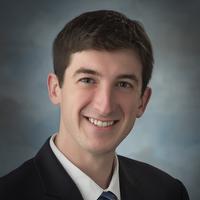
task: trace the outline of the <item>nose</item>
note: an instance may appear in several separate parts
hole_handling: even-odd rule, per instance
[[[103,87],[99,87],[96,91],[93,98],[93,107],[96,111],[101,117],[107,117],[112,116],[113,111],[114,113],[115,105],[115,99],[113,93],[112,88],[108,86],[101,86]]]

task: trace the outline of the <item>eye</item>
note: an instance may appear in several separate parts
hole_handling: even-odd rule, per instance
[[[131,83],[124,81],[119,81],[121,82],[117,83],[117,87],[124,88],[132,88],[133,87]]]
[[[78,81],[86,84],[95,84],[95,80],[91,78],[85,77],[83,78],[82,78]]]

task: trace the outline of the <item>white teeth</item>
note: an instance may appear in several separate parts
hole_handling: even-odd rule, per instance
[[[89,118],[89,121],[93,124],[99,127],[106,127],[110,126],[114,124],[114,121],[106,121],[108,122],[104,121],[97,120],[93,118]]]

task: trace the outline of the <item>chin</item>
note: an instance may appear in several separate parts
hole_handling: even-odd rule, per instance
[[[111,153],[115,152],[116,146],[116,145],[111,144],[103,142],[104,143],[98,144],[100,143],[96,144],[91,144],[88,148],[89,151],[94,154],[104,154]]]

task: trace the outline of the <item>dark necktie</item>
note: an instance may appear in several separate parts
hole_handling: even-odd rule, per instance
[[[96,200],[117,200],[117,198],[112,192],[108,191],[109,192],[103,192],[99,198]]]

